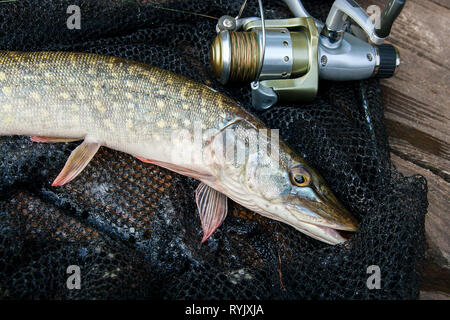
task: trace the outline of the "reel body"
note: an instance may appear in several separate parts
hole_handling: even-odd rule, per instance
[[[217,79],[222,83],[236,82],[251,83],[253,106],[257,109],[266,109],[279,101],[306,101],[314,99],[317,93],[319,78],[337,81],[359,80],[375,77],[385,78],[393,75],[400,63],[399,53],[394,46],[382,44],[384,38],[379,37],[374,24],[370,25],[365,19],[364,26],[358,32],[359,37],[349,32],[350,24],[340,23],[349,17],[355,17],[357,23],[365,17],[370,20],[361,8],[351,0],[335,0],[327,21],[330,25],[324,24],[309,15],[298,0],[293,1],[285,0],[291,10],[295,14],[308,16],[276,20],[265,20],[254,17],[242,19],[224,16],[220,19],[216,29],[218,33],[211,46],[210,59],[212,70]],[[384,20],[392,24],[403,6],[392,6],[400,1],[389,1],[387,8],[396,8],[390,16]],[[391,28],[384,26],[382,35],[386,36],[386,30]],[[369,39],[376,39],[376,44]],[[353,25],[358,28],[359,24]]]

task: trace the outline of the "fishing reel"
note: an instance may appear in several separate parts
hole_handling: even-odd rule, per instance
[[[260,11],[260,17],[240,18],[246,4],[245,0],[237,17],[222,16],[216,26],[217,36],[212,43],[210,51],[210,63],[215,77],[223,84],[234,82],[251,82],[252,104],[258,110],[266,109],[280,101],[308,101],[314,99],[317,93],[319,78],[338,81],[360,80],[372,77],[381,78],[393,77],[400,63],[399,51],[393,46],[382,42],[389,35],[392,25],[404,6],[405,0],[389,0],[374,22],[359,5],[352,0],[336,0],[331,9],[325,23],[313,18],[305,9],[300,0],[283,0],[296,18],[265,20],[261,0],[258,0]]]

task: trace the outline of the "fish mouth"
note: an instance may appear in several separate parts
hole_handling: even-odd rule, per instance
[[[350,236],[350,232],[353,232],[357,230],[359,226],[358,222],[348,210],[335,199],[329,199],[329,198],[319,202],[304,202],[300,205],[286,206],[296,221],[293,226],[304,233],[323,242],[335,245],[347,241]]]
[[[350,235],[346,232],[340,230],[325,226],[308,223],[302,221],[300,224],[296,224],[294,227],[300,231],[313,238],[331,245],[335,245],[340,244],[345,242],[349,239]]]
[[[310,203],[304,203],[301,205],[287,206],[288,209],[298,222],[313,225],[320,227],[344,231],[357,231],[359,224],[358,222],[349,211],[340,205],[333,204],[333,205]]]

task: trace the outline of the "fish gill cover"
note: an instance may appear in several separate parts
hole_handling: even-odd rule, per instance
[[[333,191],[361,222],[360,228],[346,245],[331,246],[313,239],[284,224],[257,215],[230,201],[230,215],[207,243],[201,244],[202,231],[194,199],[194,191],[199,182],[153,165],[141,163],[130,155],[103,148],[79,177],[65,187],[55,188],[50,185],[76,144],[33,144],[28,137],[0,137],[0,296],[4,298],[89,299],[127,298],[202,299],[408,299],[418,297],[425,245],[424,222],[427,206],[427,185],[422,176],[404,177],[391,165],[379,85],[376,80],[339,83],[321,81],[318,96],[313,102],[277,106],[257,115],[270,127],[280,129],[280,136],[312,164],[324,177]],[[209,68],[208,51],[215,34],[216,20],[210,18],[238,12],[242,1],[146,1],[145,5],[130,1],[106,0],[79,1],[46,0],[19,0],[0,4],[0,49],[26,51],[48,50],[90,52],[127,58],[157,66],[186,76],[227,94],[252,111],[249,85],[225,87],[214,80]],[[264,1],[267,18],[288,18],[290,13],[281,1]],[[71,265],[79,266],[82,272],[82,290],[67,290],[67,268]],[[309,0],[303,4],[314,16],[324,20],[332,2]],[[67,29],[68,5],[78,5],[81,10],[81,29]],[[381,270],[381,289],[367,288],[368,269],[373,264]],[[256,1],[250,1],[244,15],[259,16]]]

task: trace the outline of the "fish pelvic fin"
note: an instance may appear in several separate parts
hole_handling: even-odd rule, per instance
[[[215,190],[202,182],[197,188],[195,192],[195,198],[201,221],[203,233],[203,237],[201,242],[204,243],[215,231],[222,223],[226,217],[227,213],[227,197],[223,194]]]
[[[66,163],[64,167],[52,184],[52,186],[61,186],[69,182],[75,178],[87,165],[97,152],[101,145],[100,143],[92,142],[87,142],[86,139],[83,143],[73,150]]]
[[[63,138],[55,137],[37,136],[33,136],[29,139],[34,142],[47,143],[54,143],[67,142],[71,142],[75,141],[82,140],[82,138]]]

